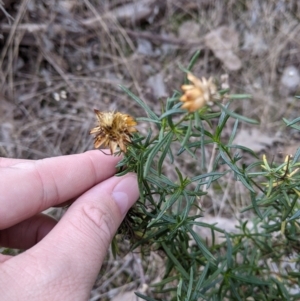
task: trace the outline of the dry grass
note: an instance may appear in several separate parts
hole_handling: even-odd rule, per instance
[[[180,86],[183,76],[177,64],[186,66],[195,50],[202,49],[202,54],[193,71],[200,76],[218,76],[228,72],[232,91],[253,94],[253,99],[235,103],[236,109],[247,116],[260,119],[261,125],[257,128],[263,133],[279,134],[284,131],[280,121],[282,117],[291,118],[297,117],[299,105],[292,96],[300,89],[289,90],[280,83],[285,68],[290,65],[300,69],[300,6],[298,1],[222,0],[207,1],[177,0],[139,0],[105,0],[101,1],[85,0],[71,1],[5,0],[0,6],[0,117],[0,156],[35,159],[83,152],[93,147],[92,138],[87,133],[95,125],[94,108],[105,111],[116,109],[137,116],[144,113],[120,91],[118,84],[125,85],[157,111],[160,106],[158,97],[171,93]],[[116,261],[109,255],[101,281],[97,284],[90,300],[110,299],[124,288],[124,283],[130,283],[124,289],[136,289],[145,282],[149,284],[163,272],[163,262],[148,272],[145,262],[138,264],[140,255],[135,254]],[[230,71],[204,46],[203,37],[212,30],[224,25],[234,28],[239,35],[239,46],[236,53],[242,62],[242,68],[237,71]],[[245,204],[242,189],[230,178],[219,186],[219,192],[209,191],[208,207],[213,215],[231,216],[238,215],[238,209]],[[196,24],[197,36],[183,37],[178,34],[186,20]],[[288,140],[283,140],[281,147],[283,152],[298,142],[299,137],[290,132],[284,132]],[[143,2],[142,10],[137,10],[128,17],[123,6],[133,3]],[[119,273],[115,278],[112,272]],[[275,145],[268,145],[272,150]]]

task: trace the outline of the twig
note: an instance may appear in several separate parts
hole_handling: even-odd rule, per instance
[[[13,40],[17,27],[24,15],[25,14],[27,5],[30,0],[23,0],[21,5],[18,11],[14,24],[12,26],[8,25],[10,26],[9,36],[1,53],[0,60],[0,67],[1,85],[1,89],[2,87],[2,86],[5,81],[5,77],[3,73],[1,72],[3,61],[6,55],[7,51]]]
[[[106,289],[115,278],[119,275],[125,271],[132,262],[134,259],[133,255],[131,254],[130,254],[127,259],[123,262],[122,266],[117,269],[112,276],[111,276],[107,279],[101,284],[101,288],[102,290]]]
[[[207,173],[208,173],[212,172],[214,160],[215,160],[216,151],[217,147],[216,143],[214,143],[209,164],[207,169]],[[204,195],[200,198],[199,202],[199,206],[197,210],[197,215],[200,214],[201,210],[200,210],[202,203]],[[204,185],[203,192],[207,192],[208,188],[208,183],[207,183]],[[214,214],[217,215],[216,209],[214,204]]]
[[[39,36],[37,35],[35,36],[38,42],[39,47],[42,53],[45,58],[53,67],[56,71],[64,80],[70,87],[73,90],[75,90],[75,86],[74,85],[69,79],[69,78],[64,71],[56,62],[52,57],[51,54],[46,51],[42,46],[42,42]]]
[[[146,280],[144,270],[141,262],[142,262],[140,255],[141,254],[133,254],[133,257],[137,266],[138,270],[138,273],[140,277],[142,287],[145,283],[146,285]]]
[[[11,23],[9,22],[14,21],[14,18],[5,10],[3,1],[0,0],[0,10],[3,12],[7,19],[9,23],[10,25]]]
[[[194,41],[164,36],[145,31],[136,31],[126,28],[120,28],[129,36],[135,38],[140,38],[150,40],[155,43],[159,42],[164,43],[188,47],[193,46],[203,46],[204,38],[199,38],[198,40]],[[32,24],[28,23],[26,24],[20,24],[17,28],[18,31],[25,31],[29,33],[40,32],[47,31],[49,27],[44,24]],[[95,28],[95,27],[99,26],[99,18],[90,18],[92,19],[82,20],[80,23],[85,27],[89,29]],[[68,29],[58,24],[54,24],[51,26],[51,30],[56,33],[60,32]],[[10,32],[12,26],[8,24],[0,24],[0,30],[3,32]],[[117,26],[106,25],[107,28],[112,31],[121,31]]]
[[[90,2],[89,0],[84,0],[84,2],[88,8],[92,11],[95,16],[96,24],[100,25],[108,35],[110,38],[112,44],[118,52],[127,69],[127,70],[131,77],[133,81],[133,83],[137,91],[140,98],[143,99],[142,89],[141,89],[137,80],[133,72],[131,67],[128,63],[128,61],[124,55],[122,49],[121,49],[119,44],[116,40],[113,35],[110,35],[110,29],[107,23],[109,22],[104,22],[104,18],[101,17],[95,8]]]
[[[159,42],[176,45],[185,46],[189,47],[194,45],[194,46],[203,44],[204,40],[203,38],[198,39],[197,41],[193,41],[175,38],[164,36],[158,34],[154,34],[150,32],[135,31],[128,29],[124,29],[128,36],[150,40],[155,43]],[[113,27],[112,30],[114,30]]]

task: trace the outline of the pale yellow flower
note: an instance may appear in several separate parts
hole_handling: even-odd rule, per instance
[[[127,145],[131,143],[132,133],[137,131],[135,127],[137,124],[135,120],[130,115],[117,112],[101,112],[95,109],[95,112],[97,116],[99,125],[95,128],[91,129],[90,134],[95,134],[94,147],[97,148],[101,147],[103,145],[104,147],[109,146],[111,154],[115,153],[118,146],[122,152],[127,152]]]
[[[217,86],[213,83],[213,79],[211,76],[208,80],[202,76],[202,80],[196,77],[191,73],[188,73],[187,77],[191,84],[187,85],[182,85],[181,89],[185,92],[180,99],[184,104],[180,108],[186,109],[190,112],[194,112],[201,108],[212,101],[214,96],[217,96]]]

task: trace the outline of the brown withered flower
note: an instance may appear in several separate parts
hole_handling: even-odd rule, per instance
[[[217,97],[217,86],[213,83],[213,79],[211,76],[208,80],[202,76],[202,80],[196,77],[191,73],[188,73],[187,77],[191,84],[187,85],[182,85],[181,87],[184,93],[180,99],[184,104],[180,108],[186,109],[190,112],[194,112],[201,108],[212,101],[213,97]]]
[[[115,153],[118,146],[122,152],[127,152],[127,144],[131,143],[132,133],[137,131],[135,127],[137,124],[135,120],[131,116],[127,114],[123,114],[119,112],[101,112],[95,108],[94,112],[96,113],[99,125],[95,128],[91,129],[90,134],[95,134],[94,145],[95,148],[98,148],[103,145],[104,147],[109,146],[111,154]]]

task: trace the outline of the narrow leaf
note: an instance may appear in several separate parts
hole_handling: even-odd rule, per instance
[[[138,121],[152,122],[157,124],[161,124],[161,121],[159,120],[149,118],[145,117],[139,117],[135,119]]]
[[[173,254],[169,248],[168,248],[164,242],[162,242],[162,246],[168,256],[168,257],[173,263],[176,268],[182,275],[183,276],[187,279],[189,279],[189,275],[185,270],[177,259]]]
[[[226,108],[221,104],[217,102],[215,104],[218,106],[229,115],[234,118],[239,119],[237,120],[243,121],[247,123],[254,124],[258,124],[260,123],[256,120],[249,118],[243,116],[231,111]]]
[[[184,110],[177,108],[177,109],[175,108],[170,110],[169,110],[161,115],[159,118],[161,120],[166,117],[170,115],[178,114],[182,113],[186,113],[186,110]]]
[[[289,121],[286,119],[284,119],[286,123],[287,126],[289,126],[293,125],[298,122],[300,121],[300,117],[296,118],[294,120],[290,121]]]
[[[250,191],[254,193],[255,192],[253,188],[248,182],[245,176],[237,175],[237,178],[242,182],[244,186],[250,190]]]
[[[199,278],[195,288],[196,293],[198,291],[199,291],[203,283],[207,273],[210,266],[210,265],[211,264],[207,263]]]
[[[159,301],[159,300],[152,298],[148,296],[142,294],[138,292],[135,292],[135,295],[144,300],[149,301]]]
[[[230,100],[245,99],[251,99],[252,97],[252,95],[248,94],[231,94],[230,96],[229,94],[229,98]]]
[[[153,163],[154,158],[156,155],[160,150],[162,148],[166,141],[166,139],[168,140],[173,133],[171,132],[170,132],[158,142],[157,143],[150,151],[150,152],[144,166],[144,177],[146,177],[150,168]]]
[[[266,286],[271,284],[258,278],[253,276],[247,275],[247,276],[236,274],[238,275],[231,274],[230,277],[232,278],[240,281],[246,283],[258,285],[262,285]]]
[[[263,219],[263,217],[257,205],[257,202],[255,197],[255,193],[251,192],[250,194],[253,207],[257,215],[262,219]]]
[[[135,95],[129,90],[125,87],[121,85],[121,89],[126,93],[134,100],[144,109],[151,119],[158,120],[159,120],[158,116],[150,109],[150,107],[139,98]]]
[[[247,152],[256,158],[259,159],[259,158],[256,153],[249,148],[246,147],[241,145],[230,145],[226,146],[229,148],[233,148],[240,149]]]
[[[296,162],[298,161],[300,154],[300,148],[298,148],[293,158],[292,164],[298,163]]]
[[[236,134],[237,129],[239,120],[237,119],[235,122],[232,132],[229,139],[228,145],[231,145],[233,141]]]
[[[170,150],[170,145],[172,141],[173,135],[169,135],[166,139],[163,152],[162,153],[158,162],[158,174],[160,175],[162,171],[162,169],[163,163],[167,154]]]
[[[215,258],[210,252],[207,248],[202,242],[198,235],[193,231],[191,227],[187,226],[188,231],[190,232],[198,246],[202,252],[203,255],[208,261],[213,262],[216,260]]]
[[[232,253],[232,246],[228,233],[225,233],[227,245],[227,251],[226,255],[227,261],[227,266],[230,270],[233,266]]]
[[[190,300],[192,292],[194,279],[193,270],[193,269],[191,266],[190,273],[189,284],[187,294],[187,300]]]
[[[296,219],[300,217],[300,210],[298,210],[293,216],[288,219],[288,221],[291,221]]]
[[[190,72],[191,70],[195,64],[199,57],[201,52],[201,50],[197,50],[190,61],[187,68]]]
[[[229,279],[230,288],[232,293],[236,298],[238,301],[242,301],[242,300],[238,293],[236,289],[236,287],[239,287],[231,281],[233,280],[231,279]]]

